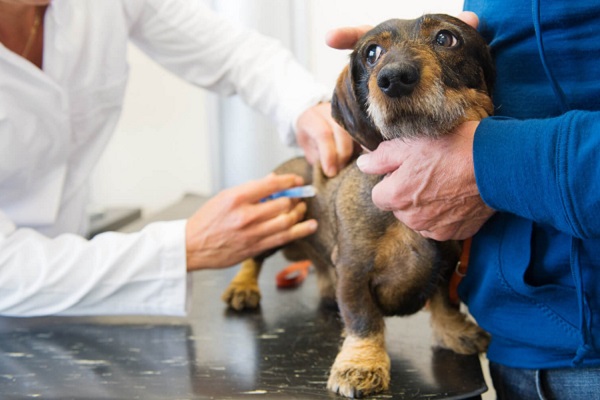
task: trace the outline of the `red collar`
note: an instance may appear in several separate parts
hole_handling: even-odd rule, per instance
[[[465,240],[464,239],[461,255],[459,260],[451,277],[449,284],[449,297],[452,304],[458,305],[460,301],[458,294],[458,286],[461,281],[467,272],[469,261],[472,238],[469,238]]]

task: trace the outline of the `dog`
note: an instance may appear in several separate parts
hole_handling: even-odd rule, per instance
[[[390,360],[384,342],[384,317],[417,313],[428,303],[432,328],[438,345],[462,354],[471,354],[486,351],[490,336],[449,301],[448,282],[459,259],[461,246],[457,241],[439,242],[424,238],[397,220],[392,213],[379,210],[371,201],[371,191],[382,177],[365,175],[352,163],[333,178],[327,178],[318,165],[312,167],[302,158],[295,158],[276,168],[275,173],[296,173],[316,187],[317,196],[307,199],[307,218],[316,218],[319,222],[317,233],[283,247],[284,255],[291,260],[310,259],[317,273],[320,293],[324,300],[337,303],[345,328],[343,343],[331,369],[327,388],[348,397],[360,397],[387,390],[390,379]],[[364,147],[373,151],[382,141],[396,138],[437,137],[447,134],[464,121],[479,120],[493,113],[491,95],[495,71],[488,47],[477,31],[458,19],[446,15],[432,14],[413,20],[391,20],[381,23],[363,36],[358,42],[337,82],[332,101],[332,116]],[[233,309],[256,308],[261,298],[257,282],[262,263],[273,252],[269,252],[244,262],[222,297]]]

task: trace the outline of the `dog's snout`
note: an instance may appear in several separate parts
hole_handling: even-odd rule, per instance
[[[420,70],[418,66],[412,63],[393,63],[382,68],[377,77],[377,83],[379,87],[387,96],[395,98],[409,95],[417,85],[420,79]]]

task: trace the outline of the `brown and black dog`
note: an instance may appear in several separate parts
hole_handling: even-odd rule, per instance
[[[327,178],[318,166],[312,168],[302,157],[283,164],[275,172],[299,174],[317,189],[317,196],[307,200],[307,218],[317,218],[320,226],[315,234],[284,247],[284,255],[291,260],[310,258],[316,269],[323,298],[337,301],[345,327],[345,339],[332,367],[327,387],[331,390],[352,398],[387,390],[390,378],[390,361],[384,344],[384,316],[416,314],[428,301],[434,335],[439,345],[462,354],[471,354],[486,350],[490,336],[469,320],[448,299],[448,282],[459,258],[460,244],[454,241],[440,242],[424,238],[398,221],[391,212],[381,211],[372,204],[371,191],[382,177],[364,175],[353,163],[333,178]],[[415,20],[389,20],[377,26],[362,37],[355,47],[349,63],[338,80],[332,103],[333,116],[361,145],[373,151],[382,140],[423,136],[435,137],[446,134],[462,122],[481,119],[492,114],[493,107],[490,95],[494,79],[494,67],[487,45],[475,30],[458,19],[444,15],[427,15]],[[270,253],[245,262],[222,297],[234,309],[256,308],[261,297],[257,281],[262,262]]]

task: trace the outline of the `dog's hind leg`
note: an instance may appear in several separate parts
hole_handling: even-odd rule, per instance
[[[317,284],[318,286],[322,304],[327,307],[332,308],[337,308],[337,303],[336,298],[335,289],[337,278],[335,274],[335,270],[328,265],[322,266],[317,262],[314,262],[317,275]]]
[[[472,321],[468,319],[468,316],[460,311],[459,308],[451,304],[448,297],[447,291],[438,288],[430,300],[429,308],[431,315],[430,319],[435,339],[440,346],[454,351],[460,354],[474,354],[486,351],[488,345],[490,340],[490,335]]]
[[[258,283],[258,277],[263,263],[263,259],[258,259],[250,258],[243,262],[240,269],[222,295],[222,300],[228,304],[232,308],[239,311],[246,309],[256,309],[260,303],[261,295]]]

